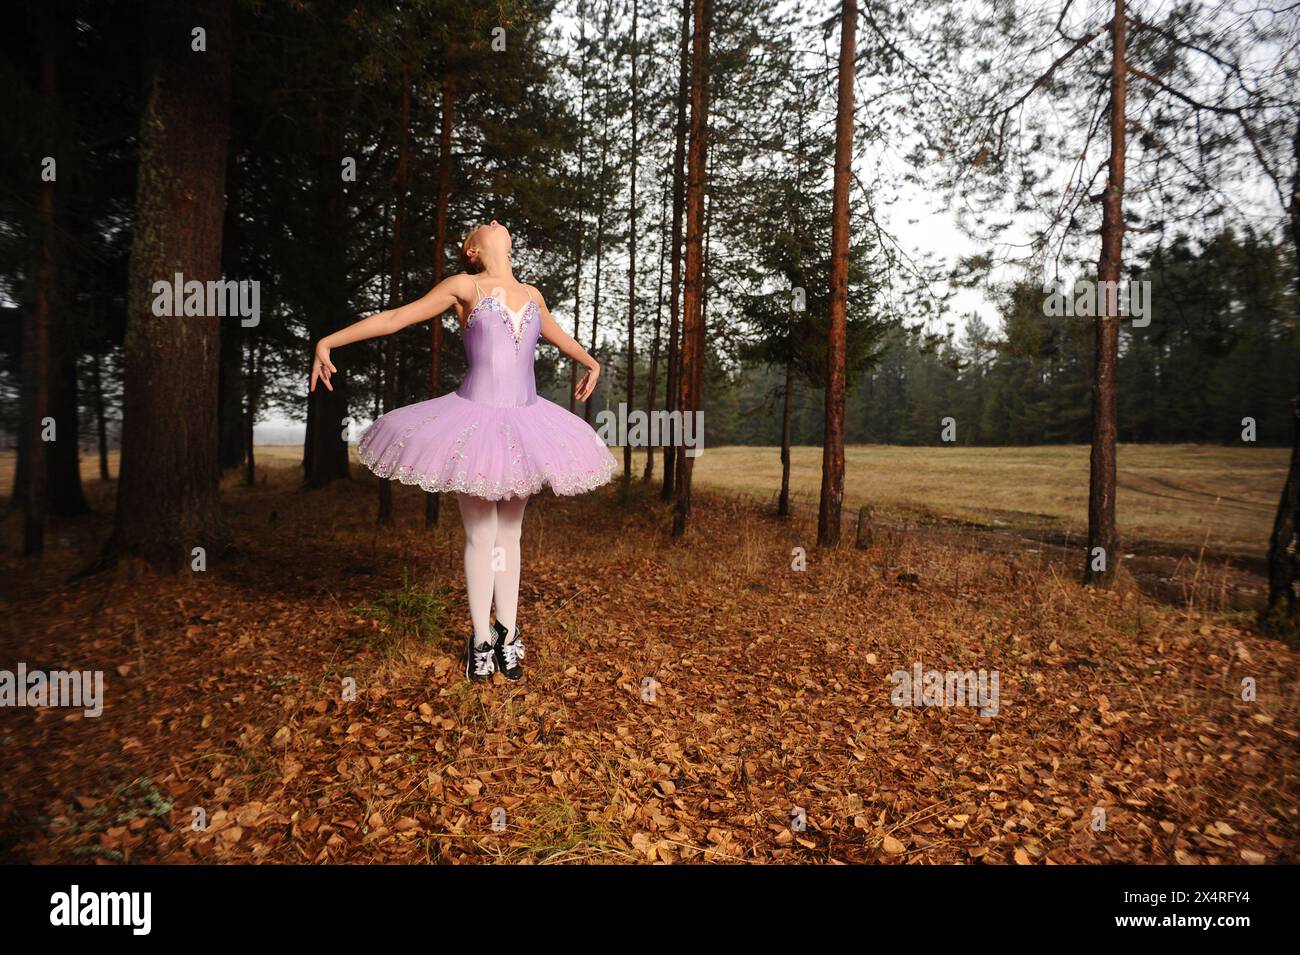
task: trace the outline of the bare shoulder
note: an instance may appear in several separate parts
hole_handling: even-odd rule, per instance
[[[533,285],[522,283],[525,289],[529,290],[529,294],[533,295],[540,307],[545,308],[546,304],[545,300],[541,292]]]
[[[472,304],[476,298],[476,289],[474,280],[469,273],[462,272],[451,276],[447,280],[454,295],[463,303]]]

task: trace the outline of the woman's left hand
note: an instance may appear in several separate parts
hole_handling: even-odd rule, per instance
[[[310,379],[309,391],[314,391],[318,380],[324,383],[328,390],[333,391],[330,375],[338,371],[330,359],[330,348],[324,345],[323,340],[317,343]]]
[[[576,400],[583,401],[587,400],[594,391],[600,375],[600,365],[597,363],[592,366],[577,384],[575,390],[575,396]]]

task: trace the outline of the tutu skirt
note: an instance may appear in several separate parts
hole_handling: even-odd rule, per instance
[[[473,401],[452,392],[436,398],[398,408],[381,416],[362,434],[358,449],[361,462],[379,477],[417,486],[429,492],[457,492],[492,500],[534,495],[548,484],[556,495],[577,495],[610,482],[617,463],[599,436],[584,420],[542,397],[521,405],[501,406]]]

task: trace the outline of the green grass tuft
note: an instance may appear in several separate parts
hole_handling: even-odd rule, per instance
[[[408,637],[429,643],[438,643],[448,638],[448,614],[451,598],[448,590],[443,584],[430,588],[418,584],[411,579],[408,569],[404,568],[402,585],[380,593],[373,603],[352,608],[352,612],[377,622],[381,631],[397,637]]]

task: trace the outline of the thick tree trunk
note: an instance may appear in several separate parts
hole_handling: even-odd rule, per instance
[[[319,218],[313,224],[309,247],[302,254],[315,255],[321,262],[321,279],[313,289],[306,317],[313,343],[351,322],[347,304],[348,257],[346,244],[348,228],[343,179],[340,174],[340,158],[343,154],[345,123],[333,100],[326,96],[315,117],[317,138],[314,196]],[[332,377],[333,390],[319,387],[308,396],[308,416],[304,466],[304,488],[318,488],[349,477],[349,449],[343,424],[348,415],[350,390],[348,372],[351,358],[346,349],[333,352],[331,358],[338,370]]]
[[[818,546],[836,546],[840,539],[844,484],[844,432],[846,357],[846,326],[849,232],[849,189],[852,155],[857,7],[855,0],[843,0],[841,16],[842,20],[833,193],[829,324],[827,336],[827,360],[822,479],[818,526]]]
[[[47,446],[43,439],[44,419],[49,415],[49,328],[56,301],[56,258],[55,183],[42,179],[38,183],[37,207],[39,228],[39,245],[36,257],[33,305],[25,314],[22,329],[22,416],[19,437],[19,459],[15,475],[13,500],[22,504],[24,530],[23,554],[29,556],[43,555],[47,498]],[[46,4],[38,15],[41,40],[41,89],[48,127],[46,138],[47,154],[57,159],[57,77],[58,11],[54,4]]]
[[[680,293],[682,278],[681,238],[685,203],[687,119],[687,106],[690,81],[691,12],[693,0],[682,0],[680,39],[679,74],[673,172],[673,208],[670,262],[670,296],[665,405],[668,410],[680,409]],[[663,501],[674,500],[678,450],[671,442],[665,446],[663,461],[663,484],[660,495]]]
[[[1293,420],[1292,425],[1293,443],[1288,473],[1278,506],[1268,552],[1269,578],[1269,594],[1265,627],[1271,632],[1287,635],[1293,638],[1300,636],[1300,383],[1292,403]],[[1290,223],[1296,267],[1296,295],[1300,299],[1300,123],[1298,121],[1293,146],[1295,166],[1289,210]]]
[[[185,3],[156,2],[145,22],[150,32],[149,90],[141,125],[137,207],[130,263],[121,468],[114,528],[105,550],[105,561],[132,555],[172,572],[186,566],[195,547],[203,547],[210,558],[223,552],[232,540],[220,513],[217,420],[220,317],[213,315],[155,316],[153,283],[181,274],[186,282],[220,280],[231,55],[230,0],[191,0]],[[191,32],[197,26],[205,30],[206,53],[191,50]]]
[[[1107,585],[1113,581],[1120,557],[1115,515],[1117,418],[1117,367],[1120,317],[1109,313],[1117,302],[1109,296],[1100,295],[1103,304],[1095,321],[1095,344],[1089,498],[1089,529],[1084,578],[1090,584]],[[1110,31],[1112,40],[1111,90],[1109,111],[1110,149],[1107,184],[1103,197],[1102,241],[1098,267],[1099,288],[1115,288],[1121,277],[1124,230],[1123,199],[1125,169],[1126,95],[1126,21],[1124,0],[1116,0]]]
[[[703,309],[703,233],[708,121],[707,116],[709,84],[709,34],[712,18],[712,0],[694,0],[694,25],[691,60],[691,109],[686,202],[685,275],[681,361],[680,409],[684,425],[701,406],[702,368],[704,356]],[[691,509],[691,491],[694,458],[684,453],[678,455],[678,471],[672,535],[678,538],[685,533]]]
[[[330,356],[339,370],[332,377],[334,391],[318,387],[310,396],[306,437],[307,447],[304,480],[304,488],[322,488],[334,480],[346,480],[349,476],[348,444],[344,436],[344,423],[348,410],[347,382],[338,359]]]

